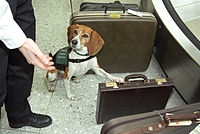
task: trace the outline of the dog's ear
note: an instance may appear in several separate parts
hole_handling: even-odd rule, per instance
[[[89,55],[96,55],[101,49],[104,44],[104,41],[101,37],[96,31],[92,31],[89,43],[88,44],[88,51]]]
[[[68,43],[70,43],[70,42],[73,38],[73,34],[75,29],[77,25],[72,25],[67,28],[67,29]]]

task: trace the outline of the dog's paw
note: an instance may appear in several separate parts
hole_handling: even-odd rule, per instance
[[[114,77],[113,81],[114,81],[118,83],[125,83],[124,79],[119,77]]]
[[[45,82],[47,86],[48,91],[50,92],[54,92],[54,84],[56,83],[52,82],[51,82],[47,79],[45,79]]]
[[[73,94],[68,94],[67,97],[69,100],[75,101],[76,100],[76,96]]]
[[[80,83],[80,79],[74,76],[74,78],[73,76],[71,80],[75,82],[76,83]]]
[[[48,90],[50,92],[54,92],[54,88],[53,87],[49,87]]]

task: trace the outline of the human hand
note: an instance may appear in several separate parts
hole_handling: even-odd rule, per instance
[[[55,64],[51,61],[53,59],[47,55],[44,55],[40,50],[38,46],[32,39],[28,38],[20,48],[18,48],[19,50],[24,56],[29,64],[32,64],[36,66],[41,69],[46,70],[51,70],[55,69],[55,67],[51,65]]]

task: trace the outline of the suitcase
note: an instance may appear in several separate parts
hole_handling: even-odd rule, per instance
[[[193,104],[182,106],[177,107],[163,110],[149,112],[135,115],[121,117],[110,120],[104,124],[101,130],[101,134],[189,134],[198,124],[197,125],[199,116],[200,117],[199,113],[200,103],[197,103]],[[165,115],[171,116],[171,120],[169,117],[165,119]],[[198,113],[193,113],[196,112]],[[173,114],[175,115],[170,115]],[[192,125],[191,123],[192,120]]]
[[[123,4],[119,1],[114,1],[114,3],[101,3],[87,2],[83,2],[80,6],[80,11],[108,11],[106,10],[110,11],[110,10],[114,11],[118,11],[123,10],[125,13],[125,10],[131,9],[136,11],[140,11],[140,9],[137,4]]]
[[[157,110],[165,108],[167,102],[173,87],[173,83],[169,78],[149,79],[144,75],[140,74],[133,74],[135,75],[130,75],[125,78],[126,83],[124,84],[110,83],[100,83],[99,86],[97,99],[96,118],[97,124],[100,124],[105,122],[113,118],[129,115],[147,112],[154,110]],[[136,80],[131,80],[134,79]]]
[[[101,51],[97,55],[99,65],[107,71],[107,72],[112,73],[136,72],[140,72],[144,71],[148,68],[150,60],[152,55],[152,51],[154,44],[155,35],[156,31],[157,23],[155,16],[151,13],[147,12],[143,12],[137,11],[138,9],[134,5],[133,7],[136,11],[131,10],[126,11],[123,6],[121,9],[124,11],[106,11],[110,8],[114,10],[112,6],[107,6],[106,10],[102,9],[104,11],[82,11],[74,13],[71,17],[70,25],[77,24],[85,25],[90,27],[99,33],[104,40],[105,43]],[[117,6],[118,9],[121,7]]]

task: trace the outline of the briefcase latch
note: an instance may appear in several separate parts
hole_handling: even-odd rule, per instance
[[[109,83],[105,83],[105,86],[107,87],[120,88],[118,87],[116,82],[113,82]]]
[[[155,79],[155,80],[157,84],[158,85],[162,85],[162,84],[167,82],[168,81],[164,78],[157,78],[159,79]]]

